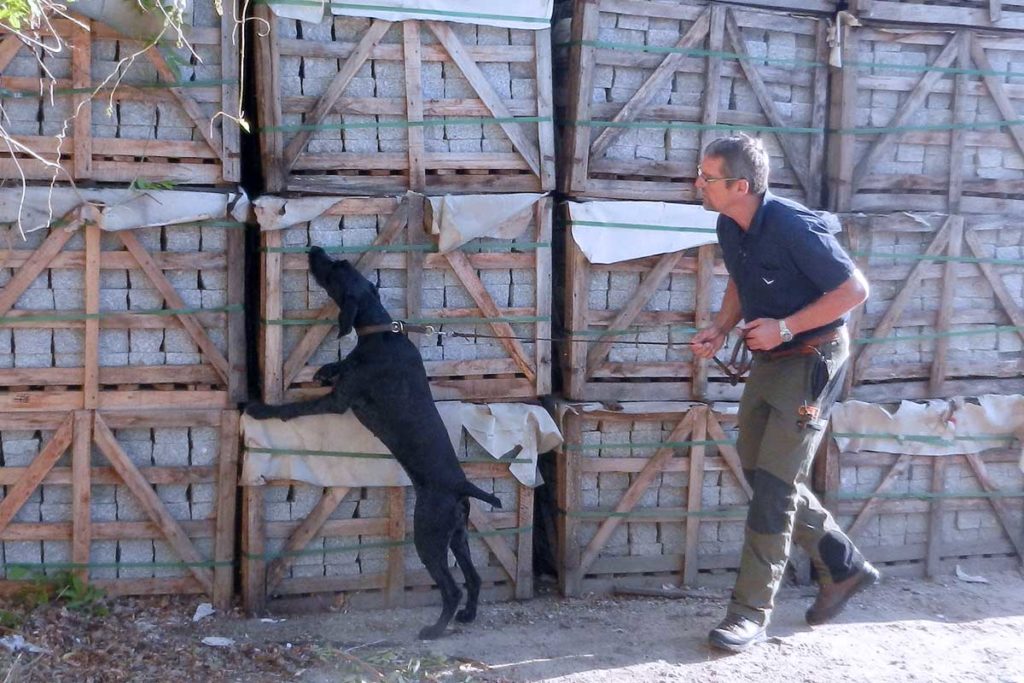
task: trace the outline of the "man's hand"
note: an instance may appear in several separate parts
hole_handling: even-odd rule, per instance
[[[698,331],[690,341],[690,347],[695,356],[702,358],[711,358],[724,344],[727,338],[727,333],[723,332],[716,326],[712,325]]]
[[[760,318],[746,324],[743,328],[743,334],[746,345],[751,351],[768,351],[780,345],[782,341],[778,319]]]

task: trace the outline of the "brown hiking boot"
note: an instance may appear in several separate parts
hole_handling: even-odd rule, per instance
[[[741,652],[753,645],[766,640],[766,626],[761,625],[747,618],[738,615],[728,614],[722,622],[709,633],[709,642],[711,646],[733,652]]]
[[[880,579],[880,573],[869,563],[865,561],[861,569],[849,577],[837,583],[821,585],[815,601],[806,613],[806,622],[811,625],[818,625],[828,622],[840,613],[853,596],[877,583]]]

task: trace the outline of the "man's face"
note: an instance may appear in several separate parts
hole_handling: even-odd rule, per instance
[[[706,156],[701,161],[698,174],[694,184],[696,189],[700,192],[704,209],[724,214],[740,194],[745,193],[744,180],[737,180],[730,182],[724,179],[728,177],[723,168],[724,162],[720,157]]]

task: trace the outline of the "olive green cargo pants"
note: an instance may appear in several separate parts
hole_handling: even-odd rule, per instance
[[[767,625],[793,542],[809,553],[820,583],[839,582],[858,570],[865,560],[808,487],[808,478],[814,456],[821,441],[830,409],[841,388],[849,351],[849,339],[844,327],[839,339],[819,345],[817,353],[773,359],[757,353],[742,396],[738,420],[739,434],[737,447],[745,475],[753,491],[747,518],[740,568],[728,611]],[[798,410],[805,404],[819,407],[818,419],[800,425]]]

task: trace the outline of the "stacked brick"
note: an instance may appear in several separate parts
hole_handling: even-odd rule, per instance
[[[239,179],[239,126],[223,115],[238,104],[239,67],[232,6],[219,15],[212,3],[191,3],[181,17],[184,40],[150,45],[164,23],[145,12],[52,20],[51,44],[60,41],[66,49],[40,51],[8,35],[0,62],[4,130],[39,159],[10,144],[0,155],[0,178],[28,184],[24,197],[14,188],[3,197],[5,245],[0,272],[0,397],[5,417],[0,430],[0,542],[3,546],[3,583],[73,572],[113,594],[200,593],[226,605],[232,590],[237,413],[232,408],[246,398],[244,320],[244,226],[230,214],[237,197],[227,188]]]
[[[378,288],[382,302],[394,319],[433,327],[445,334],[410,332],[423,357],[435,400],[532,401],[551,392],[551,200],[543,194],[555,188],[550,29],[546,18],[535,21],[540,30],[492,24],[493,14],[444,22],[444,9],[382,19],[356,15],[367,12],[342,8],[315,21],[286,18],[267,5],[255,10],[270,32],[256,44],[263,174],[268,194],[256,202],[262,235],[260,360],[264,400],[271,404],[311,397],[326,391],[312,380],[318,368],[345,357],[355,345],[354,337],[336,338],[337,308],[308,272],[307,251],[314,245],[354,264]],[[349,604],[412,604],[439,599],[405,539],[411,532],[411,491],[381,486],[342,490],[276,480],[265,487],[245,486],[247,562],[244,583],[248,605],[329,591],[343,593]],[[530,595],[532,490],[510,477],[507,464],[470,463],[465,470],[482,474],[486,491],[494,489],[506,505],[503,512],[473,513],[471,533],[493,524],[503,533],[474,539],[473,556],[485,579],[485,594],[497,600]],[[431,195],[535,193],[536,197],[519,215],[526,229],[517,237],[479,237],[443,254],[431,229]],[[289,211],[315,204],[300,220],[288,221]],[[300,539],[294,536],[301,525],[314,530]]]
[[[842,217],[844,239],[873,286],[871,298],[850,322],[856,344],[847,396],[896,408],[894,402],[991,394],[1014,395],[1022,392],[1020,352],[1024,335],[1023,242],[1017,219],[1024,183],[1024,140],[1015,126],[1024,108],[1017,70],[1024,13],[1013,3],[857,1],[849,5],[858,22],[840,21],[836,56],[843,66],[833,76],[829,154],[829,206]],[[993,490],[1019,491],[1019,472],[1003,462],[999,448],[980,454],[989,467],[987,482],[958,455],[915,458],[912,464],[873,451],[832,453],[825,483],[843,518],[852,524],[857,542],[872,548],[880,562],[892,562],[894,570],[932,574],[949,569],[954,560],[1019,557],[1019,530],[998,525]],[[878,502],[866,502],[876,490],[885,494]],[[998,502],[1007,510],[1016,504],[1012,497]]]
[[[563,4],[557,14],[571,21],[557,26],[556,73],[560,73],[559,187],[575,201],[628,200],[697,203],[694,181],[704,146],[736,129],[761,137],[772,159],[772,191],[819,209],[822,205],[827,103],[828,16],[836,3],[718,3],[690,0],[621,3],[608,0],[581,0]],[[661,401],[737,401],[743,389],[714,365],[694,357],[687,345],[696,329],[709,324],[724,293],[728,275],[715,244],[608,264],[589,262],[573,235],[587,224],[569,217],[565,237],[565,333],[563,388],[571,401],[630,402],[636,421],[648,405],[652,424],[658,424]],[[659,473],[638,502],[627,493],[637,471],[625,455],[605,461],[605,450],[593,451],[579,438],[613,440],[625,426],[611,419],[596,419],[582,431],[568,428],[591,414],[567,418],[565,458],[575,463],[558,483],[563,497],[577,496],[585,517],[566,525],[563,559],[571,566],[563,591],[610,590],[617,585],[707,582],[713,573],[738,566],[743,521],[720,521],[698,517],[701,506],[744,504],[744,486],[713,453],[732,448],[730,434],[714,446],[685,444],[677,448],[677,458],[656,464]],[[639,219],[618,226],[624,242],[635,238],[638,229],[694,231],[695,224],[666,226]],[[717,411],[694,403],[673,418],[676,425],[690,411],[703,432]],[[677,522],[652,524],[641,515],[617,521],[622,506],[648,514],[676,516]],[[716,464],[680,472],[694,456]],[[626,452],[650,461],[657,447]],[[667,437],[659,427],[644,445]],[[602,535],[609,524],[617,526],[610,538]],[[578,479],[580,468],[598,468]],[[689,481],[702,495],[688,495]]]

